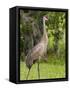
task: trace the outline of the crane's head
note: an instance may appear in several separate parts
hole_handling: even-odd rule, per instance
[[[43,19],[47,21],[48,21],[48,17],[47,16],[43,16]]]

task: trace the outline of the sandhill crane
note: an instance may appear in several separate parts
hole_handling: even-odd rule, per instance
[[[40,80],[39,64],[39,61],[41,57],[43,57],[46,52],[47,47],[48,43],[48,36],[46,30],[45,21],[49,20],[48,19],[47,16],[43,16],[43,35],[39,43],[32,48],[28,53],[26,57],[26,65],[28,68],[29,69],[26,79],[28,79],[29,73],[32,66],[37,60],[38,64],[38,76]]]

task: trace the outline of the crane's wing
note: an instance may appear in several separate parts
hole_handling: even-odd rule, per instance
[[[34,61],[34,59],[38,59],[40,55],[41,56],[42,56],[44,51],[44,47],[42,43],[37,44],[33,49],[32,47],[32,50],[28,53],[28,57],[29,55]]]

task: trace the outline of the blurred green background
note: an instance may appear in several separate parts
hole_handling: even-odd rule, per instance
[[[46,23],[46,30],[48,34],[48,40],[49,38],[48,44],[48,48],[46,49],[48,49],[46,53],[46,57],[42,59],[41,60],[39,63],[40,63],[40,73],[41,77],[39,78],[43,79],[60,78],[64,78],[65,76],[65,49],[66,49],[65,46],[65,39],[66,35],[65,37],[66,31],[66,17],[65,19],[66,15],[65,12],[61,12],[45,11],[41,11],[25,10],[20,10],[20,80],[24,80],[26,79],[27,71],[28,73],[28,68],[26,66],[25,61],[25,57],[30,49],[34,47],[37,43],[39,43],[40,40],[43,34],[43,24],[42,19],[45,14],[48,18],[48,21]],[[37,63],[35,63],[32,67],[30,73],[30,74],[28,79],[30,80],[34,79],[38,79]],[[45,59],[47,57],[46,62]]]

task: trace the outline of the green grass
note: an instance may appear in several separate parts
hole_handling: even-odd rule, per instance
[[[57,58],[57,56],[52,56],[54,57],[49,56],[47,62],[43,62],[43,59],[40,63],[40,68],[39,66],[40,70],[40,79],[47,79],[60,78],[64,78],[65,76],[65,60],[62,58]],[[28,68],[26,66],[25,62],[22,62],[21,60],[20,65],[20,80],[26,80],[26,77],[28,72]],[[28,80],[29,78],[29,80],[38,79],[38,74],[37,67],[37,63],[36,63],[32,66],[29,76]]]

